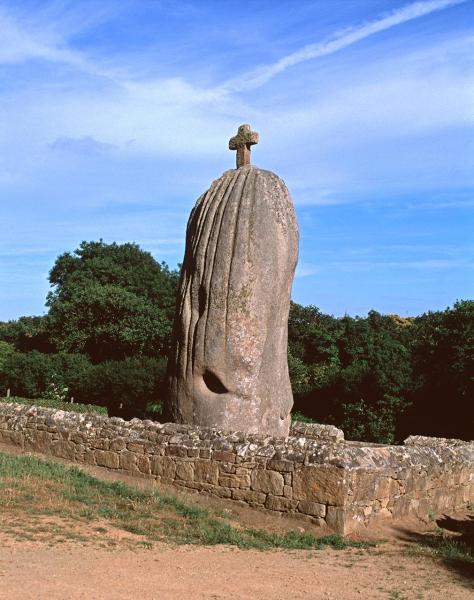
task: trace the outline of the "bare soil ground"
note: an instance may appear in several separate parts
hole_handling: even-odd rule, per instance
[[[126,600],[197,599],[228,600],[331,599],[335,600],[382,599],[473,600],[474,591],[466,579],[429,558],[406,556],[399,545],[391,543],[376,551],[345,550],[263,552],[217,547],[173,546],[158,545],[150,550],[110,550],[71,543],[51,546],[44,543],[18,542],[1,536],[0,541],[0,599],[5,600]]]
[[[434,558],[418,545],[435,525],[409,521],[371,532],[370,538],[384,541],[375,547],[366,549],[281,550],[271,551],[241,550],[226,546],[209,547],[155,543],[150,547],[139,546],[132,534],[106,527],[94,522],[93,536],[87,523],[77,523],[74,536],[62,541],[50,534],[55,518],[32,516],[44,519],[45,539],[26,539],[5,530],[0,530],[0,600],[174,600],[183,599],[236,600],[323,599],[344,600],[361,599],[410,600],[472,600],[474,596],[474,573],[470,565]],[[256,527],[272,531],[282,531],[298,528],[318,534],[327,533],[307,522],[288,518],[280,518],[231,503],[183,492],[178,495],[188,502],[225,511],[233,521],[245,527]],[[129,484],[142,487],[150,486],[151,482],[118,475],[89,467],[88,472],[101,479],[123,479]],[[458,536],[462,523],[472,524],[466,513],[445,518],[442,522]],[[2,446],[0,451],[12,453],[12,449]],[[34,524],[37,532],[41,523]]]

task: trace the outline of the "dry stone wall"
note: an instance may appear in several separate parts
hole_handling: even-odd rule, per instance
[[[464,507],[474,500],[474,443],[413,436],[402,446],[391,446],[344,441],[343,433],[335,427],[297,423],[293,425],[288,439],[240,433],[226,433],[201,427],[137,420],[126,422],[121,419],[12,404],[0,404],[0,442],[79,463],[91,464],[218,496],[279,513],[294,513],[320,524],[326,524],[341,535],[380,520],[415,515],[425,519],[430,514]]]

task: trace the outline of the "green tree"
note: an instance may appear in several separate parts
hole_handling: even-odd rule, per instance
[[[435,436],[474,439],[474,301],[457,301],[452,308],[448,308],[444,311],[430,312],[424,314],[415,320],[415,330],[413,354],[414,386],[412,397],[412,407],[404,422],[404,430],[406,434],[413,433]]]
[[[410,350],[408,342],[410,322],[391,316],[384,316],[374,311],[370,312],[367,318],[344,317],[336,320],[331,317],[323,319],[312,309],[314,316],[322,324],[327,323],[325,330],[316,323],[305,323],[301,335],[305,341],[305,357],[314,358],[315,362],[309,365],[305,363],[309,372],[309,391],[295,397],[296,410],[321,422],[330,423],[342,428],[348,438],[389,443],[395,441],[398,419],[408,405],[407,397],[411,382]]]
[[[307,364],[322,364],[335,367],[339,366],[339,360],[337,342],[341,334],[342,328],[339,320],[329,315],[323,314],[316,306],[303,306],[292,302],[290,308],[288,331],[289,350],[292,355]]]
[[[10,343],[0,340],[0,371],[3,371],[4,367],[7,363],[8,360],[15,351],[15,347]]]
[[[92,366],[88,357],[80,354],[66,354],[62,353],[48,354],[34,350],[30,352],[22,352],[14,351],[9,353],[0,363],[0,394],[4,394],[6,389],[10,388],[12,395],[34,398],[42,397],[50,384],[54,383],[68,388],[69,396],[79,396],[84,397],[83,391],[89,378],[89,372]]]
[[[0,340],[10,343],[18,350],[22,352],[28,352],[32,350],[37,350],[41,352],[54,352],[56,349],[50,338],[50,334],[48,326],[48,316],[24,316],[17,320],[5,322],[0,322]]]
[[[179,273],[169,270],[165,263],[159,264],[149,253],[142,250],[135,244],[108,244],[100,242],[84,242],[72,253],[65,253],[58,257],[50,273],[49,281],[53,287],[47,298],[49,325],[51,338],[61,351],[87,353],[95,363],[132,357],[164,355],[168,351]]]
[[[149,411],[150,407],[159,408],[165,391],[166,381],[166,357],[157,358],[144,357],[140,358],[129,358],[119,361],[107,361],[94,365],[89,375],[89,379],[78,397],[80,401],[108,407],[109,416],[119,416],[125,418],[138,417],[143,418]]]

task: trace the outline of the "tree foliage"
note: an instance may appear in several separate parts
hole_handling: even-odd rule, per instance
[[[416,319],[413,347],[413,367],[414,371],[412,405],[405,431],[413,429],[424,435],[470,439],[474,438],[474,301],[460,301],[444,311],[429,312]]]
[[[24,316],[14,321],[0,322],[0,340],[10,343],[18,350],[24,352],[35,350],[42,352],[53,352],[57,349],[51,339],[50,332],[48,326],[48,316]]]
[[[65,253],[59,256],[51,270],[49,279],[53,289],[48,295],[47,301],[50,337],[59,350],[66,352],[81,352],[90,356],[93,362],[123,359],[129,357],[151,356],[167,354],[174,310],[178,274],[170,271],[164,263],[160,265],[149,253],[142,250],[135,244],[108,244],[100,242],[83,242],[74,253]]]
[[[313,361],[308,364],[310,387],[304,394],[295,394],[298,410],[321,421],[343,426],[348,438],[388,442],[394,442],[397,416],[405,410],[407,405],[406,394],[411,381],[410,352],[406,345],[407,335],[405,322],[402,326],[395,318],[371,311],[367,318],[353,318],[346,316],[341,319],[320,315],[318,310],[311,307],[311,318],[305,322],[300,331],[291,326],[289,330],[290,336],[297,334],[296,345],[292,340],[290,347],[302,349],[301,361]],[[298,323],[305,310],[294,305],[291,310],[296,312]],[[301,347],[301,339],[310,338]]]

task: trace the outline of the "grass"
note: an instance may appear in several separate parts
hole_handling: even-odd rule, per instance
[[[412,555],[418,555],[420,554],[432,556],[454,566],[463,566],[474,571],[474,546],[471,539],[460,539],[450,534],[445,533],[442,529],[438,528],[429,534],[424,535],[422,539],[418,541],[417,545],[409,548],[408,553]]]
[[[472,546],[467,542],[463,540],[459,540],[449,535],[445,535],[441,531],[427,536],[426,541],[419,543],[423,548],[429,550],[430,553],[437,558],[453,563],[457,562],[470,563],[474,565],[474,554]]]
[[[72,403],[64,402],[48,399],[38,398],[32,399],[13,396],[11,397],[0,397],[0,402],[7,403],[13,403],[51,408],[80,413],[94,413],[103,415],[107,415],[107,411],[106,407],[88,404]]]
[[[125,540],[148,548],[156,541],[184,544],[216,545],[225,544],[245,549],[250,548],[263,550],[278,549],[319,549],[329,547],[340,550],[353,547],[364,549],[375,545],[371,543],[346,540],[336,535],[317,537],[309,533],[292,531],[282,533],[242,527],[206,510],[183,502],[171,495],[166,495],[156,491],[139,490],[120,482],[105,482],[74,468],[28,456],[12,456],[0,453],[0,530],[20,539],[44,540],[57,542],[75,539],[82,542],[100,540],[102,545],[115,545]]]

